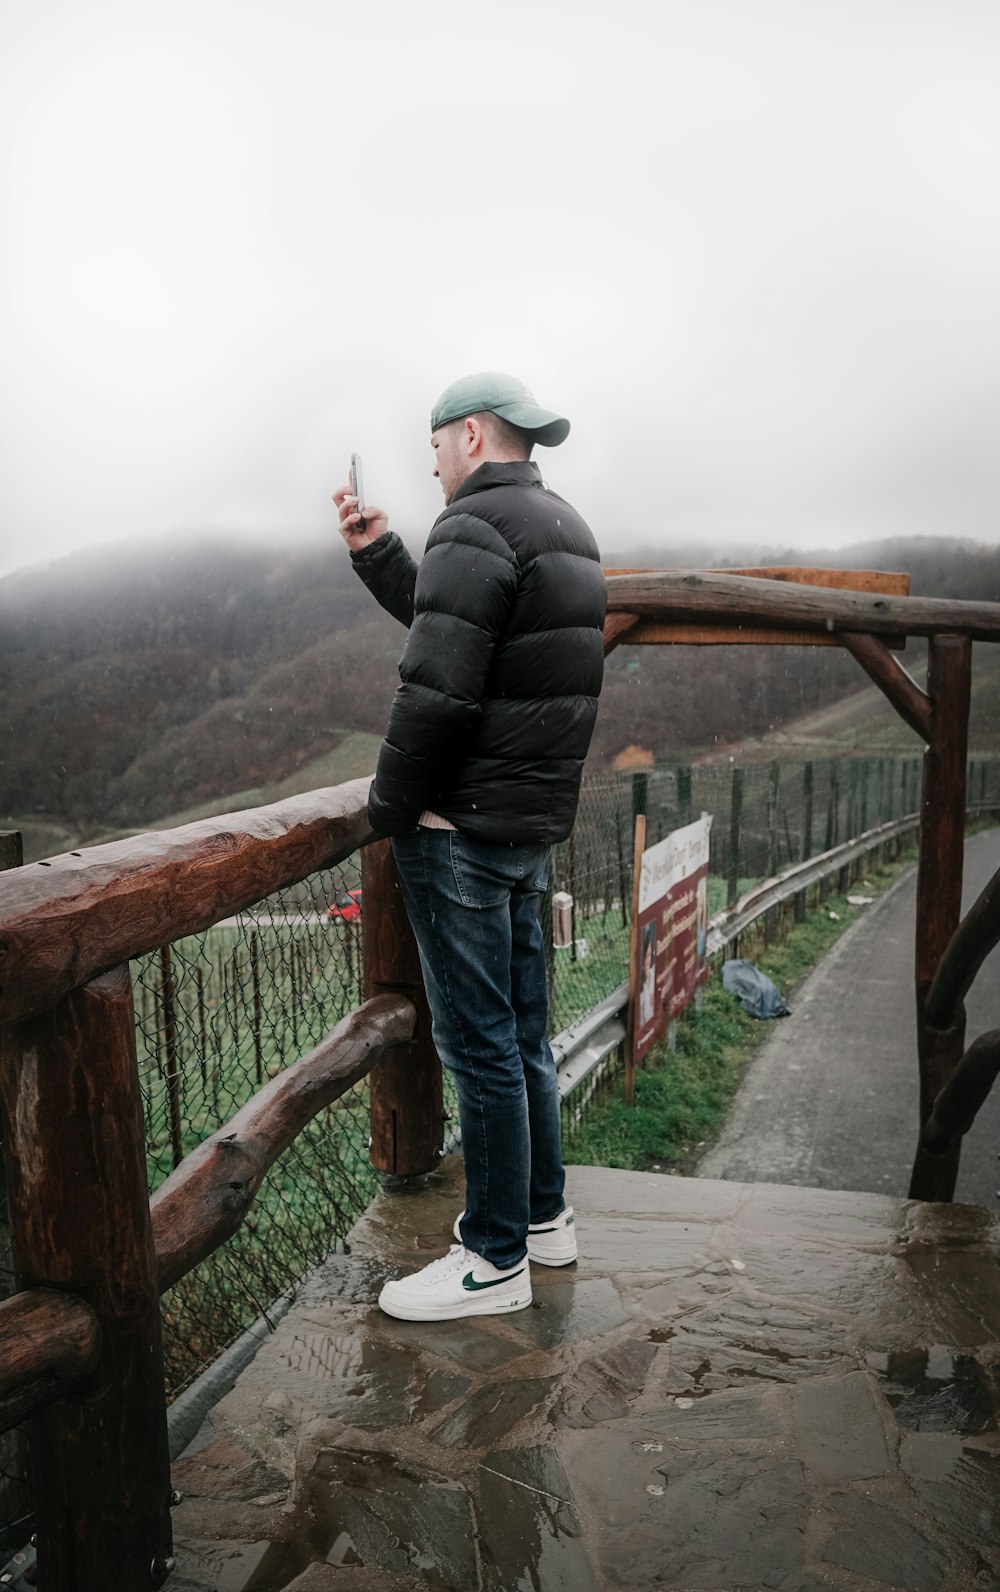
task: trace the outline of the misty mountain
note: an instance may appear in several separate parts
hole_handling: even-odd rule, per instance
[[[0,667],[5,684],[0,812],[57,819],[86,836],[111,827],[133,828],[158,822],[185,808],[289,776],[357,731],[380,734],[386,722],[405,634],[378,606],[353,575],[342,544],[294,545],[276,552],[207,537],[136,547],[130,544],[82,553],[41,569],[18,572],[0,581]],[[837,648],[664,648],[622,646],[611,657],[591,762],[607,767],[631,747],[657,758],[704,753],[716,745],[761,734],[865,684],[859,667]],[[929,539],[866,544],[806,559],[787,549],[636,548],[605,551],[608,566],[727,567],[777,563],[909,570],[917,594],[1000,600],[1000,550],[962,541]]]

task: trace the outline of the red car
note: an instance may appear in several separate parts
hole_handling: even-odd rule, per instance
[[[360,919],[361,915],[361,901],[362,891],[360,887],[350,891],[338,898],[336,902],[330,905],[327,910],[328,919],[350,922]]]

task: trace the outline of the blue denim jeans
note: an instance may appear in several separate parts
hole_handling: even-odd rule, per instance
[[[464,1245],[504,1269],[525,1257],[527,1224],[549,1221],[563,1209],[564,1174],[560,1146],[560,1116],[555,1064],[547,1039],[548,1012],[545,957],[537,910],[548,878],[548,847],[483,843],[453,831],[421,827],[391,841],[406,908],[418,944],[436,1049],[455,1080],[467,1185],[466,1208],[461,1228]]]

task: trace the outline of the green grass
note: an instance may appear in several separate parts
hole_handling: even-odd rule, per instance
[[[567,1130],[565,1150],[569,1162],[633,1170],[663,1169],[690,1172],[719,1130],[753,1053],[773,1032],[770,1022],[752,1019],[724,989],[717,974],[704,987],[700,1012],[691,1006],[676,1024],[676,1049],[660,1046],[636,1072],[634,1105],[624,1103],[624,1076],[617,1074],[607,1091],[593,1098],[580,1122]],[[857,917],[870,908],[851,906],[844,895],[834,894],[810,912],[803,923],[794,926],[782,942],[761,950],[753,959],[793,1005],[796,987]],[[849,893],[880,895],[913,864],[911,854],[896,862],[872,867]]]

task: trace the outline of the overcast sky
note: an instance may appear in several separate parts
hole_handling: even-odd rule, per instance
[[[580,508],[604,542],[747,538],[809,549],[884,535],[946,533],[1000,541],[1000,201],[1000,4],[995,0],[539,0],[474,5],[468,0],[169,0],[0,0],[0,295],[2,299],[0,573],[103,541],[219,528],[280,542],[322,534],[351,449],[363,452],[367,492],[406,534],[423,534],[442,505],[427,444],[430,403],[459,374],[490,367],[514,371],[574,423],[566,445],[540,454],[546,479]]]

